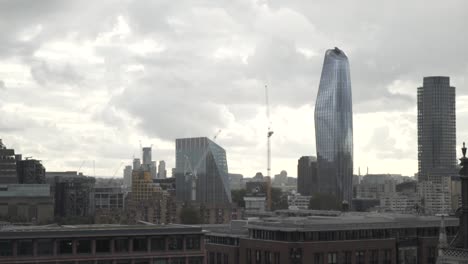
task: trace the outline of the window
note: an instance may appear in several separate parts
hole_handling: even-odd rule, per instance
[[[114,250],[116,253],[127,252],[128,252],[129,247],[129,243],[128,238],[118,238],[114,240]]]
[[[347,264],[351,264],[352,262],[352,252],[350,251],[345,251],[344,254],[344,262],[342,263]]]
[[[214,252],[210,252],[209,255],[209,264],[215,264],[215,254]]]
[[[323,262],[324,258],[324,254],[322,253],[314,253],[314,264],[323,264],[324,260]]]
[[[53,247],[54,243],[52,239],[38,239],[36,243],[37,243],[37,253],[39,256],[43,256],[52,255],[53,253]]]
[[[392,253],[391,249],[388,249],[383,251],[383,264],[391,264],[392,262]]]
[[[33,245],[32,240],[18,240],[17,243],[17,252],[18,256],[32,256],[33,254]]]
[[[246,249],[246,260],[247,264],[251,264],[252,262],[252,253],[251,249]]]
[[[365,255],[364,251],[356,251],[355,255],[356,257],[356,264],[364,264],[365,262]]]
[[[222,264],[222,257],[221,253],[218,252],[216,255],[216,263],[218,264]]]
[[[91,248],[91,240],[79,240],[75,243],[77,243],[77,253],[80,254],[88,254],[92,253]]]
[[[371,250],[370,255],[369,264],[378,264],[379,258],[378,254],[378,250]]]
[[[298,260],[302,259],[302,249],[300,248],[291,248],[290,251],[290,259],[294,260]]]
[[[261,251],[259,250],[255,250],[255,263],[257,264],[261,264],[261,258],[262,260],[261,255]]]
[[[180,257],[178,258],[171,258],[170,260],[170,264],[185,264],[185,259],[184,257]]]
[[[108,239],[97,239],[96,242],[96,253],[106,253],[110,252],[110,240]]]
[[[151,250],[154,251],[164,251],[165,249],[165,238],[163,237],[155,237],[151,238]]]
[[[203,264],[203,257],[189,257],[188,260],[188,264]]]
[[[189,250],[199,250],[200,248],[200,237],[196,236],[190,236],[186,237],[186,249]]]
[[[60,240],[59,243],[58,254],[72,254],[72,240]]]
[[[436,252],[436,248],[434,247],[428,247],[427,250],[428,251],[427,254],[427,262],[425,263],[430,264],[435,264],[436,262],[436,256],[437,256]]]
[[[161,258],[159,259],[155,259],[153,260],[153,264],[167,264],[168,262],[169,261],[165,258]]]
[[[229,264],[229,259],[227,254],[223,254],[223,261],[224,259],[223,264]]]
[[[169,250],[182,250],[183,248],[183,238],[180,236],[174,236],[169,238],[168,246]]]
[[[330,252],[332,253],[328,253],[327,260],[328,258],[328,264],[337,264],[337,253],[335,252]]]
[[[143,252],[147,251],[147,239],[143,237],[139,237],[141,238],[134,238],[133,241],[133,251],[138,252]]]
[[[280,264],[280,254],[279,252],[275,252],[274,255],[274,264]]]
[[[272,264],[272,255],[270,251],[265,251],[264,253],[265,257],[264,255],[265,260],[265,264]]]

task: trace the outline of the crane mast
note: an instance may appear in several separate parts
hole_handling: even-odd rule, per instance
[[[265,89],[266,107],[266,112],[268,124],[267,137],[267,175],[265,176],[270,176],[271,172],[271,139],[270,139],[274,132],[271,129],[271,125],[269,107],[268,89],[267,85],[265,85]]]

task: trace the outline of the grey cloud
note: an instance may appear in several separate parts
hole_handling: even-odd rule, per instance
[[[0,80],[0,91],[5,90],[6,90],[6,86],[3,80]]]
[[[78,85],[82,82],[84,78],[76,71],[74,67],[69,64],[61,65],[51,65],[44,61],[36,61],[31,66],[31,74],[36,81],[41,85],[46,85],[49,83],[53,83],[73,85]]]

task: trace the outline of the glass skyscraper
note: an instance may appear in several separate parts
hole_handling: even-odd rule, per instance
[[[206,137],[201,137],[197,138],[190,138],[176,139],[176,166],[175,170],[176,182],[176,196],[179,201],[190,201],[199,203],[210,206],[219,205],[230,205],[231,201],[231,193],[229,183],[228,169],[225,150],[214,142]],[[191,177],[196,173],[197,178]]]
[[[340,201],[347,201],[350,205],[352,197],[353,155],[353,130],[352,107],[352,95],[351,88],[350,71],[348,59],[344,52],[337,48],[326,50],[314,114],[315,122],[316,146],[317,151],[318,191],[320,193],[332,194]]]
[[[450,77],[433,76],[423,78],[423,86],[418,88],[417,96],[418,130],[418,181],[428,181],[431,175],[436,177],[445,176],[457,175],[456,169],[457,165],[456,148],[456,134],[455,87],[450,86]]]

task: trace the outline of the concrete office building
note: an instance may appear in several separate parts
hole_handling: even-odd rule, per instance
[[[177,191],[176,189],[177,201],[186,202],[195,202],[207,205],[209,207],[225,206],[230,207],[231,203],[231,191],[229,185],[228,169],[225,150],[214,142],[206,137],[200,137],[198,138],[190,138],[176,139],[176,166],[175,170]]]
[[[314,113],[317,156],[318,182],[318,192],[330,194],[334,195],[338,201],[351,203],[352,197],[353,161],[353,132],[352,99],[350,72],[348,59],[344,52],[337,48],[326,50]]]
[[[18,183],[17,170],[16,160],[14,150],[12,149],[8,149],[3,143],[1,138],[0,141],[0,184],[13,184]]]
[[[7,185],[0,185],[0,219],[13,222],[21,222],[50,223],[54,218],[54,199],[50,192],[50,186],[47,184],[9,184]]]
[[[233,221],[231,225],[209,226],[203,227],[208,231],[206,248],[208,263],[217,263],[226,259],[231,263],[242,263],[251,264],[260,263],[283,264],[334,263],[359,264],[382,263],[388,264],[405,263],[415,263],[436,264],[440,217],[426,217],[409,215],[364,213],[342,213],[337,215],[326,215],[302,217],[271,217],[262,219],[243,221]],[[458,218],[446,217],[446,231],[449,238],[454,237],[458,229]]]
[[[59,226],[55,225],[43,226],[13,226],[2,228],[0,232],[0,264],[22,263],[27,264],[47,263],[100,264],[205,264],[204,250],[205,246],[204,235],[200,227],[173,225],[148,225],[75,225]]]
[[[319,188],[318,182],[317,167],[317,159],[312,156],[303,156],[298,160],[297,171],[297,192],[305,196],[309,196],[314,194],[318,192]]]
[[[433,77],[424,77],[423,82],[423,86],[418,88],[417,92],[418,142],[418,181],[427,181],[430,176],[441,177],[449,177],[457,174],[456,169],[456,132],[455,87],[450,86],[450,77],[445,77],[435,76]]]

